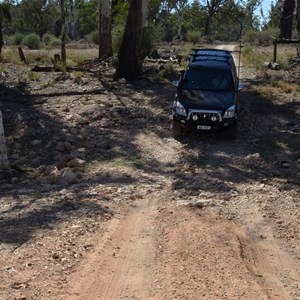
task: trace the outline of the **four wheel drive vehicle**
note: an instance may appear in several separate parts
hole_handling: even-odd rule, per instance
[[[177,91],[173,105],[173,134],[175,138],[186,135],[189,131],[193,129],[209,131],[210,130],[220,130],[227,129],[234,133],[236,128],[238,112],[238,101],[239,79],[237,75],[236,67],[231,52],[226,50],[206,49],[193,49],[187,70],[181,72],[180,80],[174,83],[177,87]]]

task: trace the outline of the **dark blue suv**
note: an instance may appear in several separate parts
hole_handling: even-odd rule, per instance
[[[213,130],[219,130],[228,129],[235,136],[238,112],[238,101],[239,79],[237,74],[236,67],[231,52],[226,50],[206,49],[193,49],[187,70],[181,72],[180,80],[175,83],[177,86],[177,91],[173,105],[173,134],[175,138],[186,135],[192,129],[208,131]]]

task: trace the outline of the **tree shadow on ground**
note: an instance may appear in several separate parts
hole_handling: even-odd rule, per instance
[[[295,176],[288,168],[286,174],[274,162],[274,153],[280,153],[287,156],[299,150],[299,143],[292,139],[294,133],[289,132],[292,120],[299,120],[297,103],[275,103],[272,99],[247,91],[241,92],[241,116],[238,139],[234,141],[225,139],[220,134],[210,134],[192,133],[184,142],[178,161],[171,163],[163,163],[153,156],[147,156],[143,149],[137,145],[136,138],[142,133],[150,132],[160,138],[171,138],[171,109],[175,88],[168,83],[159,84],[146,79],[142,79],[133,84],[114,82],[107,77],[100,77],[99,82],[101,93],[93,93],[91,89],[75,95],[66,90],[52,95],[40,93],[34,96],[24,96],[24,90],[19,90],[19,96],[15,94],[17,90],[6,87],[6,101],[2,103],[5,126],[10,157],[16,157],[16,162],[25,171],[15,175],[20,177],[18,183],[9,190],[0,187],[1,196],[18,198],[8,210],[0,225],[2,234],[0,240],[7,243],[18,243],[31,238],[34,232],[61,222],[74,214],[80,217],[83,211],[93,214],[103,213],[103,206],[98,203],[87,204],[88,191],[92,188],[101,186],[128,186],[141,183],[143,179],[131,171],[140,170],[149,175],[149,184],[155,184],[155,177],[164,176],[172,179],[174,190],[183,189],[191,193],[199,194],[199,190],[217,193],[227,193],[235,189],[235,184],[260,180],[270,177],[283,176],[294,181]],[[86,165],[97,170],[93,172],[82,171],[79,183],[72,187],[61,184],[53,184],[49,190],[38,197],[34,197],[39,176],[38,170],[40,165],[58,165],[63,158],[67,160],[77,155],[86,160]],[[40,200],[64,189],[74,190],[77,186],[80,190],[78,200],[74,201],[59,200],[49,205],[40,204]],[[57,144],[66,142],[72,145],[72,149],[61,152],[57,151]],[[22,205],[22,191],[27,191],[31,200]],[[258,152],[260,157],[250,156]],[[35,147],[33,141],[38,141]],[[32,170],[32,174],[27,171]]]
[[[183,171],[177,171],[177,180],[174,181],[173,188],[177,190],[186,187],[192,193],[199,194],[199,191],[209,191],[215,193],[227,193],[236,189],[239,184],[247,182],[265,182],[275,178],[280,178],[289,182],[300,183],[299,154],[300,141],[298,137],[300,133],[299,122],[299,102],[295,99],[285,101],[263,96],[248,89],[240,94],[241,111],[238,128],[238,136],[236,140],[229,139],[221,133],[212,133],[194,132],[188,137],[183,140],[185,147],[180,160],[184,161]]]

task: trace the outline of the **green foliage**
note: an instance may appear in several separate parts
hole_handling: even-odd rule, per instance
[[[42,40],[46,47],[46,48],[50,48],[50,49],[61,45],[61,40],[54,35],[49,33],[46,33],[43,37],[43,39]]]
[[[57,19],[59,15],[58,7],[56,1],[57,0],[23,0],[21,1],[16,1],[15,5],[12,6],[12,21],[9,27],[10,32],[20,32],[26,34],[33,32],[37,34],[41,37],[47,32],[51,32]]]
[[[11,20],[11,7],[9,3],[0,3],[0,21],[1,25],[4,21],[6,21],[10,22]]]
[[[262,45],[260,46],[272,45],[274,38],[278,36],[278,29],[272,28],[268,28],[268,29],[261,31],[254,31],[254,30],[246,32],[242,38],[242,42],[245,43],[253,45]]]
[[[163,65],[161,70],[155,75],[153,79],[157,81],[172,80],[177,79],[179,75],[178,76],[179,72],[178,71],[172,63],[168,63],[168,64]]]
[[[19,32],[16,33],[12,36],[10,38],[10,44],[14,45],[18,45],[17,46],[22,44],[24,37],[25,37],[24,34],[23,34]]]
[[[257,46],[253,45],[245,45],[242,49],[242,57],[243,61],[247,63],[249,65],[255,66],[260,69],[262,69],[264,66],[264,62],[272,61],[271,60],[271,53],[263,51],[260,51]]]
[[[38,35],[34,33],[32,33],[27,35],[26,35],[23,40],[23,44],[26,46],[30,49],[39,49],[40,45],[40,39]]]
[[[18,51],[16,47],[9,47],[8,51],[4,52],[2,56],[2,60],[3,62],[7,62],[15,64],[20,64],[21,62],[20,60]]]
[[[71,63],[78,64],[82,64],[85,59],[83,55],[77,51],[68,51],[67,58],[69,60],[69,64],[66,64],[70,66]]]
[[[125,26],[129,9],[129,2],[127,1],[114,1],[113,0],[114,4],[112,8],[112,24],[115,26]]]
[[[149,55],[151,51],[155,48],[161,39],[161,28],[160,28],[157,26],[151,26],[153,27],[148,27],[143,30],[142,42],[141,43],[140,57],[142,60],[148,55]]]
[[[40,73],[35,72],[31,71],[29,71],[28,76],[29,80],[35,81],[39,81],[41,78],[41,77]]]
[[[112,30],[112,43],[113,51],[114,53],[118,52],[121,46],[122,41],[125,28],[121,25],[117,26],[115,26]]]
[[[90,34],[96,31],[98,31],[98,2],[96,1],[81,1],[83,0],[77,2],[76,9],[76,29],[79,36],[81,38]],[[99,43],[94,41],[95,45]]]
[[[95,30],[93,31],[87,35],[86,36],[87,41],[90,43],[92,43],[98,45],[99,43],[99,34],[98,30]]]
[[[202,36],[200,32],[198,31],[188,31],[187,34],[187,41],[193,43],[195,46],[195,44],[200,43]]]

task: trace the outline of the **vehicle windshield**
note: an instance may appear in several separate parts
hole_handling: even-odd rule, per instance
[[[215,91],[234,91],[234,86],[231,72],[228,70],[220,70],[204,68],[191,68],[186,72],[182,87],[182,89],[191,90]]]

